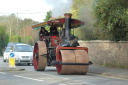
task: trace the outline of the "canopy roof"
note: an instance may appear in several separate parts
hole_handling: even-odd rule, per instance
[[[57,27],[63,27],[63,24],[65,24],[65,18],[60,18],[62,19],[56,19],[44,22],[37,24],[33,25],[32,27],[33,29],[37,29],[41,27],[47,26],[51,26],[52,24],[56,26]],[[85,24],[86,23],[75,19],[71,19],[71,28],[74,28],[79,27]]]

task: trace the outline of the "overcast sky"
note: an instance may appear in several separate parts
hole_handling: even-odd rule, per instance
[[[50,10],[54,10],[54,14],[56,12],[55,9],[60,8],[62,9],[63,6],[66,6],[66,9],[68,9],[69,3],[66,3],[71,0],[0,0],[1,4],[0,5],[0,16],[5,15],[9,15],[13,13],[15,13],[17,15],[18,12],[18,17],[22,19],[26,18],[30,18],[36,21],[43,22],[43,19],[45,19],[46,13],[47,12]],[[60,13],[59,15],[61,15]],[[63,9],[64,11],[64,8]]]

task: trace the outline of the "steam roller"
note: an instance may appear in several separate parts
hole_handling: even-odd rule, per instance
[[[44,71],[47,65],[48,66],[56,66],[57,73],[61,75],[80,74],[86,74],[88,71],[88,66],[92,64],[93,63],[89,61],[88,52],[88,48],[86,47],[80,47],[76,36],[75,37],[73,33],[71,36],[71,29],[73,29],[81,26],[84,25],[84,22],[75,19],[71,19],[72,14],[68,13],[66,13],[64,14],[65,18],[56,19],[40,23],[32,26],[33,29],[37,29],[43,26],[43,27],[47,26],[51,26],[53,25],[57,27],[61,28],[63,29],[59,29],[59,35],[40,36],[39,35],[39,40],[41,41],[37,41],[34,46],[33,55],[33,61],[34,69],[37,71]]]

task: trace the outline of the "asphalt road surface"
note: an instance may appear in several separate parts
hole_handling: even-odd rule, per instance
[[[16,68],[23,68],[26,70],[18,71],[10,71],[8,70],[0,71],[0,85],[128,85],[128,80],[126,79],[118,78],[111,76],[100,75],[96,74],[88,73],[85,75],[58,75],[56,71],[56,68],[54,67],[46,67],[45,71],[35,71],[33,66],[31,65],[29,66],[25,64],[19,64],[21,65],[17,65]],[[4,69],[8,68],[8,63],[3,62],[3,58],[1,56],[0,61],[0,69],[6,68]]]

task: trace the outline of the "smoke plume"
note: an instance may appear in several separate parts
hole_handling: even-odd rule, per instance
[[[62,15],[68,12],[69,14],[71,11],[72,0],[46,0],[46,3],[49,5],[53,8],[52,13],[52,17],[64,16]]]

